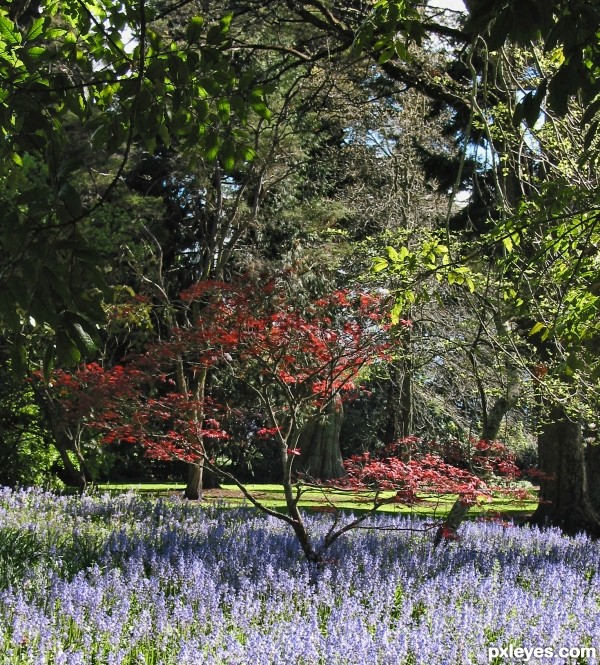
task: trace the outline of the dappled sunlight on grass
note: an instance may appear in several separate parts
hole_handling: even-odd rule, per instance
[[[308,488],[303,493],[299,504],[302,508],[323,511],[329,509],[356,511],[370,510],[375,493],[364,491],[352,491],[324,488]],[[410,514],[418,516],[444,518],[456,500],[456,495],[431,495],[421,495],[422,502],[413,507],[400,504],[381,506],[378,512],[394,514]],[[470,515],[479,516],[499,513],[506,516],[526,516],[535,510],[537,503],[533,500],[522,501],[499,495],[490,502],[483,500],[471,508]],[[186,487],[182,483],[142,483],[138,484],[108,483],[97,486],[98,491],[122,492],[133,491],[157,496],[166,495],[181,494]],[[282,485],[276,484],[263,484],[251,483],[245,486],[252,493],[265,505],[271,508],[285,509],[285,502]],[[222,503],[237,506],[249,504],[241,492],[234,484],[223,484],[219,490],[205,490],[203,499],[204,503]],[[390,491],[380,493],[384,497],[392,497],[395,492]]]

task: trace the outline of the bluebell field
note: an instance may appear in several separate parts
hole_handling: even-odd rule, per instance
[[[488,648],[542,647],[557,652],[564,647],[595,647],[600,655],[600,546],[584,537],[566,538],[561,533],[494,524],[465,524],[459,541],[433,551],[431,534],[420,520],[382,515],[372,523],[380,529],[354,531],[337,543],[323,572],[309,571],[289,526],[248,509],[201,508],[190,503],[149,500],[136,495],[64,497],[38,491],[0,490],[0,665],[176,665],[338,665],[451,665],[518,662],[541,663],[598,663],[591,655],[572,661],[559,656],[508,660],[504,654],[490,659]],[[324,535],[332,516],[307,517],[313,532]],[[408,531],[382,530],[398,526]]]

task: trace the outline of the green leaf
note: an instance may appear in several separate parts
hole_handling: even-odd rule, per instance
[[[236,114],[237,116],[242,117],[246,114],[247,107],[247,103],[243,96],[236,94],[230,98],[231,108],[232,112]]]
[[[244,147],[242,151],[242,159],[249,162],[253,161],[256,158],[257,154],[255,150],[251,147]]]
[[[5,16],[0,15],[0,37],[8,44],[14,46],[19,45],[22,40],[21,34],[18,30],[13,22]]]
[[[169,130],[164,121],[163,122],[159,122],[157,130],[159,136],[163,143],[166,148],[169,148],[171,143],[171,138]]]
[[[61,39],[67,34],[67,30],[59,28],[54,28],[46,31],[45,37],[49,40],[57,39],[55,40]]]
[[[570,351],[567,356],[565,373],[569,376],[573,376],[576,372],[578,370],[582,368],[582,363],[578,356],[574,351]]]
[[[196,103],[195,103],[194,107],[196,111],[196,116],[197,122],[201,123],[205,121],[209,113],[210,107],[208,102],[204,99],[197,99]]]
[[[59,362],[66,365],[72,365],[78,363],[81,359],[81,354],[76,345],[64,331],[59,331],[56,336],[56,355]]]
[[[75,343],[82,356],[91,356],[96,350],[96,344],[90,335],[85,331],[80,323],[71,323],[69,327],[69,336]]]
[[[220,157],[222,165],[225,171],[230,172],[234,170],[235,164],[235,147],[233,143],[229,140],[224,140],[222,149]]]
[[[600,96],[586,108],[581,121],[582,125],[586,125],[592,122],[598,112],[600,112]]]
[[[188,23],[186,31],[186,39],[190,44],[195,43],[199,40],[202,34],[202,28],[204,23],[204,19],[200,16],[193,16]]]
[[[45,56],[47,52],[45,48],[38,46],[34,46],[27,49],[27,53],[30,57],[35,59],[44,57]]]
[[[44,380],[47,382],[50,380],[55,363],[55,349],[54,345],[48,345],[46,348],[43,359],[43,363],[42,368]]]
[[[16,307],[17,304],[11,293],[7,290],[0,290],[0,324],[4,329],[13,330],[18,330],[21,324],[21,320]]]
[[[26,39],[29,41],[35,39],[42,34],[46,19],[42,17],[34,19],[27,33]]]
[[[390,313],[390,317],[392,325],[396,325],[399,323],[400,317],[402,313],[403,305],[402,301],[397,301]]]
[[[206,34],[206,42],[211,45],[217,46],[221,44],[225,39],[226,35],[223,31],[220,26],[213,25],[209,29]]]
[[[514,23],[514,18],[511,6],[509,6],[497,14],[490,31],[487,45],[490,50],[497,50],[505,41],[512,31]]]
[[[378,64],[384,64],[390,60],[395,54],[395,50],[393,46],[390,46],[382,51],[379,55],[378,60]]]
[[[59,316],[53,304],[51,296],[45,283],[41,283],[38,291],[33,295],[29,309],[30,316],[35,320],[37,324],[47,324],[53,328],[57,328],[60,322]]]
[[[227,153],[222,156],[222,163],[223,169],[227,172],[233,172],[235,165],[235,157],[233,153]]]
[[[552,79],[549,85],[549,89],[548,104],[558,115],[563,116],[567,113],[568,109],[569,96],[573,91],[573,83],[568,63],[561,67],[557,74]]]
[[[232,21],[234,14],[231,12],[221,18],[219,23],[220,23],[221,28],[227,31]]]
[[[187,64],[181,53],[171,53],[168,58],[170,77],[176,86],[185,86],[189,80],[190,74]]]
[[[220,119],[223,123],[227,123],[229,121],[231,112],[231,105],[228,99],[220,99],[217,105],[217,111]]]
[[[267,107],[267,105],[263,102],[255,102],[251,103],[251,107],[254,112],[258,115],[265,120],[269,120],[271,117],[271,111]]]
[[[377,273],[381,272],[389,267],[389,262],[382,257],[376,257],[373,261],[373,266],[372,268],[373,272]]]
[[[392,262],[396,263],[400,261],[400,258],[396,249],[395,248],[391,246],[387,246],[386,251],[388,255],[388,257]]]
[[[547,88],[547,81],[545,78],[536,90],[528,92],[521,100],[517,106],[513,118],[513,123],[517,126],[523,119],[529,127],[533,127],[539,119],[541,115],[541,106],[546,94]]]
[[[220,143],[221,143],[219,135],[215,133],[211,133],[206,136],[205,147],[205,158],[209,161],[215,161],[219,153]]]
[[[58,199],[62,201],[69,214],[73,217],[77,217],[81,215],[82,211],[81,199],[79,194],[69,182],[65,182],[61,187],[58,194]]]
[[[58,180],[63,180],[68,175],[76,171],[80,167],[81,163],[79,159],[71,158],[67,159],[63,159],[60,163],[57,171],[56,176]]]
[[[166,58],[162,57],[157,58],[155,57],[149,62],[145,72],[146,77],[152,81],[162,80],[164,79],[167,62]]]
[[[536,322],[529,332],[529,336],[533,336],[537,334],[543,330],[547,328],[545,324],[540,322]]]
[[[76,325],[84,331],[88,337],[92,339],[92,344],[91,348],[95,348],[99,341],[99,333],[97,325],[87,318],[78,312],[69,311],[65,313],[65,319],[68,323],[68,325]]]
[[[27,361],[28,359],[27,352],[22,335],[18,335],[13,343],[10,354],[11,364],[11,369],[19,376],[25,376],[27,369]]]

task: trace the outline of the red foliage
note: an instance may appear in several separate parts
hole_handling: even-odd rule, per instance
[[[454,530],[445,525],[440,528],[440,537],[447,541],[450,540],[459,540],[459,537]]]
[[[389,344],[381,299],[375,294],[337,291],[300,309],[271,281],[265,290],[216,282],[203,282],[188,289],[181,297],[197,315],[190,325],[171,329],[170,337],[149,345],[144,353],[127,359],[127,363],[107,369],[93,362],[73,372],[55,371],[51,384],[64,421],[78,420],[101,435],[106,444],[118,441],[142,444],[149,456],[159,459],[180,459],[189,462],[221,456],[235,443],[221,423],[226,422],[226,413],[243,406],[235,402],[238,392],[222,396],[226,408],[203,393],[197,394],[190,388],[207,368],[250,386],[269,415],[270,422],[256,431],[254,440],[270,440],[278,443],[290,469],[293,459],[301,453],[295,444],[304,421],[319,415],[337,394],[355,396],[357,376],[369,364],[387,360]],[[468,460],[459,446],[444,447],[409,436],[376,455],[365,453],[345,461],[347,477],[335,484],[353,490],[378,489],[395,491],[394,501],[413,506],[423,493],[456,494],[469,503],[491,492],[481,476],[518,474],[512,458],[498,442],[470,441]],[[185,377],[176,381],[176,366]]]
[[[274,438],[279,434],[280,428],[276,427],[270,428],[262,427],[256,431],[255,436],[258,439],[264,439],[266,440]]]
[[[507,476],[512,479],[518,476],[519,472],[511,458],[489,457],[482,462],[479,454],[475,455],[470,460],[462,459],[464,466],[470,466],[472,471],[446,462],[435,451],[437,445],[433,442],[426,443],[415,437],[408,437],[386,447],[381,453],[375,455],[367,452],[352,457],[344,462],[347,475],[342,481],[335,481],[335,485],[358,490],[396,490],[396,501],[409,505],[418,504],[420,494],[454,494],[459,495],[463,503],[474,503],[481,497],[490,497],[493,489],[483,478],[482,475],[490,480],[499,476]],[[477,451],[494,449],[507,450],[501,445],[494,442],[484,445],[475,446]]]
[[[315,417],[338,393],[353,390],[356,377],[365,366],[385,358],[388,346],[387,327],[383,320],[381,299],[373,294],[338,291],[300,309],[271,281],[263,291],[253,287],[209,281],[194,285],[181,295],[182,301],[197,315],[191,324],[171,329],[169,338],[148,345],[144,353],[128,358],[126,364],[106,369],[97,364],[86,365],[73,372],[55,371],[52,382],[64,420],[77,419],[101,434],[105,442],[123,441],[142,444],[150,456],[162,459],[175,458],[191,461],[210,454],[231,438],[220,426],[223,408],[202,394],[198,399],[192,388],[198,376],[207,369],[230,375],[253,389],[269,412],[271,422],[257,432],[257,438],[277,439],[288,450],[290,458],[299,454],[291,440],[306,418]],[[176,366],[186,378],[176,382]],[[225,396],[229,408],[237,405]]]
[[[301,402],[312,410],[320,408],[338,392],[352,389],[358,373],[367,365],[385,357],[388,348],[387,327],[381,314],[382,300],[371,294],[351,294],[346,291],[336,291],[326,298],[322,298],[300,310],[270,282],[268,292],[259,292],[254,288],[219,284],[217,289],[201,288],[200,292],[203,306],[193,326],[176,330],[169,345],[168,355],[184,353],[191,364],[210,366],[229,366],[238,377],[254,386],[268,386],[269,390],[280,393],[275,403],[291,408]],[[198,294],[196,289],[187,291],[186,296],[191,300]]]
[[[425,493],[448,494],[457,494],[470,501],[475,501],[478,496],[490,494],[486,484],[477,476],[469,472],[447,464],[437,456],[428,454],[419,459],[415,459],[405,462],[389,452],[380,456],[373,456],[368,453],[354,456],[345,462],[347,477],[343,479],[342,486],[358,490],[373,489],[397,491],[397,497],[400,502],[411,505],[418,502],[418,495]]]
[[[420,458],[426,453],[435,454],[447,463],[460,468],[468,468],[476,475],[482,477],[494,475],[514,479],[521,477],[521,472],[516,464],[515,456],[505,445],[498,441],[490,441],[472,438],[466,442],[462,442],[456,439],[447,441],[425,441],[415,437],[407,437],[392,444],[388,449],[401,457],[415,457]]]
[[[237,389],[220,397],[227,407],[192,388],[207,368],[244,383],[258,396],[271,421],[257,430],[253,439],[277,441],[290,471],[293,459],[301,453],[296,444],[298,434],[306,420],[318,416],[338,394],[355,396],[357,378],[365,366],[388,359],[388,326],[381,313],[383,305],[378,295],[339,290],[300,309],[271,281],[265,290],[216,282],[203,282],[188,289],[180,298],[197,314],[190,325],[171,329],[169,338],[149,345],[144,353],[127,359],[126,364],[106,369],[94,362],[71,372],[55,371],[51,385],[65,422],[78,421],[100,434],[105,442],[141,443],[149,456],[159,459],[179,459],[190,462],[226,455],[228,446],[237,445],[223,426],[227,412],[240,407]],[[345,461],[346,477],[334,484],[353,490],[395,490],[393,501],[413,506],[423,493],[458,494],[468,504],[492,492],[482,477],[519,474],[512,458],[498,442],[470,441],[468,454],[454,442],[443,446],[408,436],[376,455],[365,453]]]

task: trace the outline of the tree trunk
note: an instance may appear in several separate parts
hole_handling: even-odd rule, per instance
[[[34,388],[34,393],[38,407],[46,419],[52,436],[51,443],[59,453],[63,466],[63,472],[60,479],[68,485],[83,491],[87,485],[87,479],[85,469],[85,461],[80,450],[76,444],[77,434],[81,434],[79,429],[75,435],[66,430],[63,426],[57,412],[57,407],[46,388]],[[74,463],[69,453],[70,452],[76,457],[78,465]]]
[[[508,385],[506,396],[499,397],[488,411],[483,387],[480,383],[480,391],[482,398],[483,411],[482,418],[483,422],[482,433],[482,440],[491,441],[497,439],[502,421],[508,412],[516,403],[519,390],[519,384],[515,382]],[[460,496],[455,502],[443,524],[438,528],[434,541],[434,548],[440,543],[444,534],[454,534],[466,518],[471,505],[462,501]]]
[[[414,434],[413,419],[412,373],[409,361],[405,359],[391,364],[389,368],[390,377],[387,398],[387,411],[388,415],[383,432],[382,440],[387,445]],[[407,458],[403,461],[409,461],[411,455],[407,451]]]
[[[571,419],[562,405],[553,405],[538,437],[538,449],[540,470],[549,476],[541,481],[538,507],[531,519],[534,524],[559,526],[566,534],[574,534],[584,531],[595,537],[600,537],[600,520],[593,506],[589,491],[585,449],[583,440],[581,422]]]
[[[74,464],[69,454],[70,447],[61,440],[61,436],[56,434],[52,443],[59,453],[63,466],[63,473],[59,474],[63,482],[69,486],[74,487],[83,491],[87,485],[87,480],[84,467],[80,462],[79,467]]]
[[[399,438],[403,439],[414,434],[413,410],[412,370],[407,361],[404,364],[404,371],[402,379],[400,399],[400,405],[398,429]]]
[[[188,464],[188,474],[186,487],[184,493],[185,498],[191,500],[200,500],[202,496],[202,489],[218,488],[219,484],[216,477],[204,464],[204,458],[200,456],[197,462]],[[196,375],[193,390],[195,406],[191,410],[190,414],[194,421],[201,427],[204,419],[204,411],[203,404],[205,397],[206,383],[208,371],[203,367]],[[183,364],[180,360],[176,366],[176,378],[179,391],[183,394],[187,394],[189,385],[183,369]],[[196,451],[202,455],[206,453],[205,446],[200,434],[194,442]]]
[[[189,500],[199,500],[202,498],[203,480],[204,468],[203,459],[197,464],[188,464],[188,473],[187,484],[184,493],[185,498]]]
[[[381,429],[381,439],[386,445],[394,442],[399,438],[398,433],[398,406],[400,402],[401,393],[398,368],[395,363],[390,365],[389,370],[390,377],[387,383],[386,406],[386,418]]]
[[[588,488],[592,505],[596,513],[600,515],[600,445],[596,443],[586,445],[586,463],[588,484]]]
[[[202,497],[202,491],[206,489],[219,489],[220,485],[214,473],[210,469],[205,468],[203,464],[188,464],[188,474],[186,487],[184,493],[185,498],[191,500],[200,500]]]
[[[481,438],[486,441],[492,441],[496,440],[503,420],[509,410],[514,406],[514,402],[505,397],[501,397],[496,400],[493,406],[486,415],[483,425]]]
[[[318,419],[311,422],[304,428],[299,437],[298,444],[301,454],[297,461],[295,468],[315,480],[328,480],[343,477],[345,474],[340,447],[340,432],[343,419],[343,407],[341,398],[337,396],[332,402],[325,413]]]

